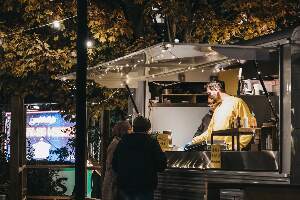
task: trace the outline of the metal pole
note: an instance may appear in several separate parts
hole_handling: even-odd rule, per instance
[[[11,143],[10,150],[10,174],[10,178],[9,199],[12,200],[23,199],[24,194],[23,190],[24,182],[24,174],[23,167],[25,159],[25,115],[24,100],[22,96],[15,95],[11,97],[11,108],[12,106],[11,115],[11,128],[10,139]],[[20,167],[21,164],[21,169]]]
[[[275,118],[276,126],[278,125],[279,119],[278,115],[277,114],[270,98],[270,96],[267,90],[263,81],[263,80],[260,70],[259,72],[258,63],[257,61],[254,61],[254,64],[258,77],[259,80],[264,92],[264,94],[266,97],[268,101],[268,103],[271,109],[271,111]]]
[[[77,58],[76,81],[76,132],[75,155],[75,200],[81,200],[85,199],[86,195],[86,148],[87,144],[86,129],[86,87],[87,55],[87,51],[85,43],[87,39],[87,2],[86,0],[77,0]]]
[[[102,113],[101,130],[101,149],[100,147],[101,153],[101,175],[103,181],[106,169],[107,149],[109,145],[109,141],[110,123],[110,111],[108,110],[104,110]]]
[[[128,92],[129,96],[131,100],[135,110],[138,115],[139,113],[139,112],[136,104],[131,92],[129,87],[124,81],[124,84]]]
[[[279,66],[279,77],[280,83],[279,106],[279,121],[278,125],[279,143],[279,171],[280,175],[282,173],[283,163],[283,124],[283,96],[284,88],[283,67],[283,46],[279,46],[278,48]]]

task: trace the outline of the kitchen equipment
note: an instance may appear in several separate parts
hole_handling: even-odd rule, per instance
[[[168,94],[172,94],[172,89],[163,89],[163,94],[166,94],[164,95]]]

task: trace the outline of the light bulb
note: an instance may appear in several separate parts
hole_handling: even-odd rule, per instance
[[[90,40],[89,39],[86,43],[87,48],[91,48],[93,46],[93,42]]]
[[[167,48],[171,48],[172,46],[173,45],[169,43],[165,45]]]
[[[52,26],[53,24],[53,28],[58,29],[60,29],[61,25],[59,21],[55,20],[57,21],[53,21]]]

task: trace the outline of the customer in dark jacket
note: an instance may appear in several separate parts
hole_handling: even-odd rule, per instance
[[[135,118],[133,125],[133,134],[128,134],[123,136],[116,149],[113,156],[112,166],[114,171],[117,173],[117,182],[119,190],[119,200],[153,200],[153,192],[157,185],[157,172],[162,172],[166,167],[166,156],[162,151],[157,141],[151,138],[148,132],[151,128],[151,124],[149,120],[141,116]]]

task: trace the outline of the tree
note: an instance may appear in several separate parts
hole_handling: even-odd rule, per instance
[[[163,0],[89,0],[88,20],[89,36],[95,47],[88,49],[89,67],[124,55],[131,52],[142,49],[162,41],[172,42],[176,38],[182,42],[213,43],[219,43],[226,44],[249,39],[267,34],[293,26],[298,25],[300,20],[299,16],[300,6],[298,0]],[[56,78],[60,75],[75,72],[76,60],[76,0],[52,0],[48,1],[30,0],[0,0],[0,102],[8,104],[11,95],[15,94],[24,96],[27,102],[52,102],[57,103],[57,108],[65,114],[66,118],[71,119],[74,112],[74,95],[75,85],[73,80],[66,81]],[[103,107],[125,108],[127,99],[126,91],[120,90],[117,94],[115,89],[108,89],[92,81],[87,82],[88,112],[91,117],[98,118]],[[60,27],[55,27],[52,21],[61,20]]]
[[[176,38],[183,42],[190,42],[229,43],[253,38],[299,24],[299,4],[297,0],[286,1],[282,0],[191,0],[124,0],[104,1],[90,0],[89,4],[88,21],[89,37],[95,44],[94,48],[88,49],[89,61],[89,68],[94,65],[146,47],[162,41],[172,41]],[[27,99],[58,103],[60,109],[69,112],[73,111],[74,95],[74,82],[57,79],[58,75],[74,72],[76,62],[76,0],[54,0],[50,1],[26,0],[0,0],[0,81],[1,102],[6,102],[12,94],[23,95]],[[108,98],[113,91],[104,88],[100,85],[93,82],[89,82],[88,96],[91,102],[96,103]],[[55,29],[54,24],[48,24],[55,20],[62,20],[59,29]],[[97,105],[99,109],[104,105],[94,104],[89,106],[93,111]],[[109,101],[106,105],[113,105]]]
[[[183,42],[216,43],[224,44],[253,38],[299,24],[299,15],[300,7],[297,0],[211,0],[107,0],[103,1],[91,0],[89,4],[88,20],[89,36],[94,43],[94,47],[88,50],[89,61],[87,66],[91,67],[99,63],[107,61],[146,47],[162,41],[172,41],[176,38]],[[52,102],[57,103],[57,109],[64,111],[64,114],[74,114],[74,81],[64,81],[56,77],[60,75],[74,72],[76,64],[76,0],[54,0],[50,1],[26,0],[0,0],[0,102],[8,103],[10,96],[15,94],[24,96],[27,102]],[[115,90],[104,88],[100,84],[90,81],[87,86],[88,106],[90,116],[99,117],[102,108],[109,106],[126,107],[126,92],[122,91],[108,101],[102,101],[109,98]],[[54,20],[61,20],[59,28],[51,24]],[[123,69],[125,73],[131,69]],[[69,119],[72,115],[66,115]]]
[[[162,41],[172,41],[176,38],[183,42],[190,42],[229,43],[253,38],[299,24],[299,3],[295,0],[286,1],[282,0],[222,0],[126,0],[104,1],[90,0],[88,20],[89,37],[95,44],[94,48],[88,49],[89,61],[89,67],[101,62],[107,61],[131,52]],[[39,101],[58,102],[62,110],[71,111],[71,106],[74,101],[73,92],[74,85],[72,81],[67,82],[57,79],[58,75],[74,72],[76,61],[76,0],[56,0],[41,2],[37,0],[0,0],[0,45],[0,81],[1,101],[5,103],[12,94],[24,95],[27,99],[39,99]],[[89,87],[91,91],[97,88],[101,91],[95,93],[102,98],[107,98],[113,90],[108,90],[95,83],[90,82]],[[62,20],[59,29],[55,29],[54,24],[48,24],[55,20]],[[89,97],[100,102],[99,97],[89,95]]]
[[[148,13],[154,16],[159,14],[165,18],[169,35],[169,40],[173,41],[175,37],[179,39],[183,42],[196,42],[223,43],[223,44],[239,40],[246,40],[274,32],[292,26],[299,25],[299,10],[300,12],[299,2],[295,0],[283,1],[285,0],[199,0],[182,0],[184,1],[168,0],[164,1],[160,0],[153,0],[155,9],[148,8]]]
[[[223,1],[217,0],[186,0],[182,1],[174,0],[129,0],[103,1],[91,0],[89,4],[88,26],[90,31],[90,38],[95,42],[95,48],[89,49],[89,66],[118,57],[161,41],[172,41],[176,38],[183,42],[196,42],[227,43],[239,39],[245,40],[273,32],[299,23],[299,3],[295,0],[286,1],[282,0],[240,0],[236,1],[230,0]],[[56,75],[70,72],[74,70],[76,59],[75,43],[76,39],[76,1],[72,0],[61,1],[57,0],[42,2],[35,0],[0,0],[0,8],[2,12],[0,16],[0,35],[2,43],[1,48],[2,52],[0,70],[8,74],[17,79],[29,77],[40,72],[41,80],[53,80]],[[59,30],[53,29],[53,25],[38,27],[56,20],[65,19]],[[164,23],[157,21],[159,16]],[[24,85],[20,82],[19,87]]]
[[[73,71],[76,63],[76,53],[75,49],[76,37],[76,17],[72,17],[76,12],[75,1],[57,1],[41,2],[33,0],[11,0],[0,2],[0,7],[3,12],[0,16],[1,38],[1,52],[0,77],[1,102],[7,103],[12,94],[22,95],[28,99],[34,99],[40,101],[59,103],[61,110],[70,111],[74,100],[74,81],[64,81],[57,79],[57,75],[68,73]],[[89,21],[90,33],[94,40],[99,42],[104,43],[103,47],[99,47],[93,49],[89,49],[90,64],[110,59],[114,53],[111,49],[117,49],[121,48],[119,40],[124,40],[124,36],[129,37],[130,31],[126,24],[122,16],[122,12],[118,10],[113,10],[104,6],[97,6],[90,13],[90,18],[94,19]],[[88,85],[88,96],[91,102],[95,103],[100,102],[99,93],[102,100],[110,96],[111,90],[103,88],[98,84],[90,82]],[[65,18],[65,16],[71,17],[62,24],[60,30],[56,30],[51,26],[44,26],[40,27],[40,24],[47,24],[51,21]],[[120,52],[115,52],[117,57]],[[104,105],[94,104],[99,107]],[[111,24],[112,20],[116,23]],[[112,104],[112,101],[106,103]]]

